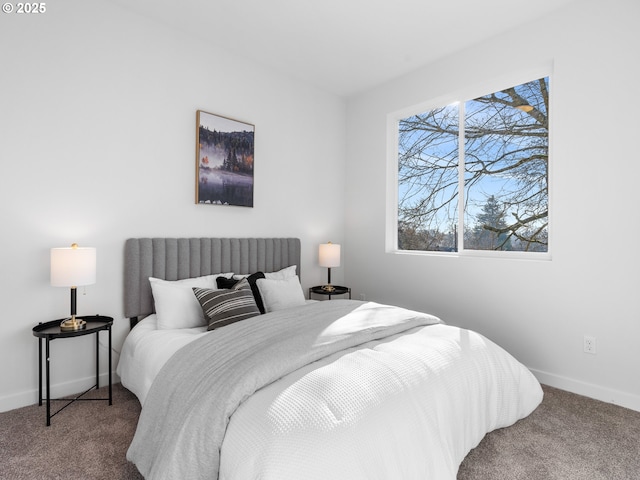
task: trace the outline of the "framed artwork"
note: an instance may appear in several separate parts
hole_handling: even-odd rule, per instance
[[[254,161],[254,125],[246,123],[198,110],[197,114],[196,159],[196,204],[231,205],[249,207],[253,207]]]

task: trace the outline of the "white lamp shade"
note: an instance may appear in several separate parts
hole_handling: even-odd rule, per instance
[[[51,248],[50,277],[51,285],[61,287],[74,287],[93,284],[96,282],[96,249],[92,247],[86,247],[82,248],[75,246],[63,248]]]
[[[324,244],[320,244],[319,249],[319,265],[322,267],[340,267],[340,245],[338,244],[329,243]]]

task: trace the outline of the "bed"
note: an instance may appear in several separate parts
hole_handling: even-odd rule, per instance
[[[301,242],[296,238],[200,239],[128,239],[125,246],[125,312],[133,327],[124,344],[117,369],[123,385],[137,395],[143,408],[127,457],[147,479],[200,478],[232,480],[257,479],[455,479],[460,463],[489,431],[511,425],[532,412],[542,400],[542,389],[533,375],[503,349],[476,332],[451,326],[431,315],[389,305],[352,300],[306,301],[299,282]]]

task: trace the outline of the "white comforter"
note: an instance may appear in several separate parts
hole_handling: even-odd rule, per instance
[[[122,385],[132,392],[138,397],[140,404],[144,405],[147,394],[158,373],[173,354],[186,345],[206,334],[206,327],[202,327],[178,329],[158,329],[156,313],[142,319],[128,335],[123,345],[116,371],[121,381]]]
[[[218,478],[227,480],[258,479],[454,479],[460,462],[488,431],[508,425],[529,414],[541,401],[542,390],[530,372],[499,347],[474,332],[441,325],[434,317],[393,307],[344,301],[323,303],[261,317],[253,323],[243,322],[233,329],[227,327],[191,344],[196,354],[180,350],[160,373],[150,392],[128,455],[147,478]],[[198,362],[194,378],[179,361]],[[312,332],[289,335],[290,330],[304,332],[300,324],[310,323]],[[254,348],[266,341],[266,355]],[[271,322],[276,327],[272,335],[265,330]],[[260,338],[247,338],[255,329]],[[328,318],[322,311],[331,310]]]

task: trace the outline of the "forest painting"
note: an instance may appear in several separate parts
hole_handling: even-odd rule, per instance
[[[196,203],[201,204],[230,205],[238,206],[253,207],[254,157],[254,133],[255,127],[253,125],[197,110],[196,168]]]

